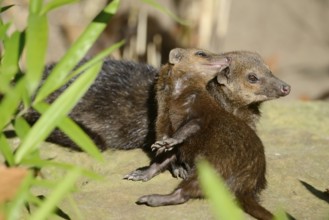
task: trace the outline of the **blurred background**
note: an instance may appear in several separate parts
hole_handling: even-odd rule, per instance
[[[171,49],[177,47],[195,47],[207,49],[214,52],[223,52],[235,50],[248,50],[258,52],[266,61],[271,68],[274,74],[288,83],[292,86],[292,92],[285,100],[299,99],[304,100],[329,100],[329,0],[278,0],[274,1],[268,0],[158,0],[158,2],[183,20],[183,24],[178,22],[173,18],[138,0],[122,0],[119,12],[113,18],[105,31],[89,53],[91,56],[121,39],[127,39],[124,47],[112,55],[118,59],[126,59],[149,63],[158,67],[167,61],[168,54]],[[75,41],[86,26],[109,0],[80,0],[79,3],[69,5],[56,10],[49,15],[50,29],[47,63],[58,61],[70,45]],[[21,31],[26,26],[28,0],[4,0],[2,5],[15,4],[13,8],[2,14],[4,20],[14,20],[14,26]]]

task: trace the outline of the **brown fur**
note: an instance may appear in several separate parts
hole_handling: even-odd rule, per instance
[[[198,50],[184,50],[179,53],[187,59],[180,59],[179,62],[162,68],[157,86],[157,97],[159,105],[159,110],[157,124],[157,141],[152,147],[158,151],[159,155],[147,169],[139,169],[126,176],[127,179],[145,181],[153,177],[172,163],[185,162],[191,169],[188,175],[170,195],[149,195],[141,197],[137,203],[153,206],[170,205],[183,203],[192,198],[202,198],[203,194],[199,188],[195,168],[195,163],[200,157],[208,160],[222,176],[246,212],[259,219],[269,219],[273,217],[271,213],[257,203],[258,195],[266,186],[265,172],[266,168],[264,149],[261,141],[253,130],[254,120],[253,114],[259,115],[258,104],[263,101],[289,94],[290,87],[281,81],[273,77],[268,68],[263,68],[267,71],[256,74],[258,66],[253,66],[255,62],[260,61],[257,65],[261,65],[262,61],[257,55],[251,66],[241,65],[240,60],[233,58],[229,68],[220,71],[215,80],[221,88],[215,91],[211,96],[205,89],[207,82],[204,77],[203,69],[189,68],[191,63],[197,66],[199,61],[194,58],[198,54]],[[206,55],[201,63],[208,60],[213,54],[205,51]],[[254,57],[249,55],[247,61],[251,61]],[[213,81],[208,86],[211,91]],[[234,57],[242,54],[230,54]],[[186,80],[186,76],[193,76]]]
[[[233,114],[248,124],[252,128],[256,131],[256,125],[260,117],[260,112],[259,108],[262,102],[288,95],[290,91],[290,86],[274,76],[259,54],[247,51],[237,51],[224,53],[222,55],[230,58],[231,62],[229,70],[224,78],[221,77],[222,81],[212,80],[207,86],[207,90],[225,110]],[[248,75],[253,75],[257,77],[259,81],[251,84],[248,80]]]
[[[171,51],[169,55],[169,60],[170,64],[165,65],[162,69],[158,80],[156,86],[158,106],[159,109],[156,124],[156,134],[157,140],[164,140],[169,141],[168,137],[172,135],[173,131],[177,131],[182,124],[194,117],[194,112],[189,110],[195,105],[194,99],[196,95],[194,90],[197,88],[206,93],[206,84],[212,79],[224,68],[228,66],[229,62],[228,58],[206,51],[191,49],[180,49],[178,48]],[[191,129],[185,134],[185,129],[182,134],[170,140],[175,141],[170,145],[174,145],[183,142],[186,138],[194,133],[194,129],[199,129],[195,127]],[[185,97],[181,97],[181,92],[189,89],[191,88],[190,93]],[[159,150],[158,153],[162,153]]]

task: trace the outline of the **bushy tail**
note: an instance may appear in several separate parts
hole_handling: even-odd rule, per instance
[[[262,220],[270,220],[274,218],[273,214],[260,205],[254,195],[237,195],[237,198],[241,206],[244,211],[257,219]]]

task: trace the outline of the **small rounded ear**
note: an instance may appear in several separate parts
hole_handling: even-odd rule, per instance
[[[184,52],[184,49],[178,48],[174,48],[176,49],[172,49],[169,54],[169,63],[172,64],[176,64],[180,61],[183,56]]]
[[[230,68],[228,65],[227,67],[220,71],[217,75],[217,82],[221,85],[227,85],[229,81],[230,75]]]

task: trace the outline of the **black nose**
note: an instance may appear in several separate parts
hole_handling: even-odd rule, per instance
[[[282,94],[285,96],[289,94],[291,90],[291,87],[288,85],[282,85],[281,90]]]

